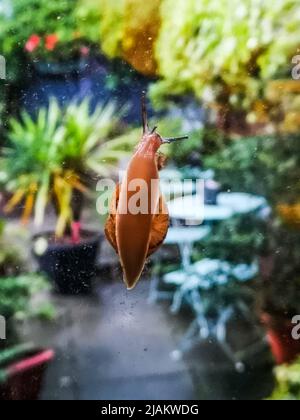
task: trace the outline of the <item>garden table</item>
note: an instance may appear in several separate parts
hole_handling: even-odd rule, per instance
[[[182,341],[180,348],[173,352],[173,356],[177,357],[190,345],[194,343],[196,338],[206,339],[210,336],[215,337],[227,355],[235,364],[236,368],[241,371],[244,367],[239,358],[232,350],[227,342],[227,325],[237,309],[246,320],[251,318],[248,307],[241,299],[237,299],[233,304],[218,308],[218,316],[213,324],[206,317],[202,300],[202,291],[212,290],[212,286],[223,286],[229,283],[229,278],[234,278],[238,281],[248,281],[255,277],[258,267],[254,264],[249,266],[243,265],[232,266],[227,262],[205,259],[191,266],[191,257],[185,259],[181,270],[169,273],[163,277],[164,284],[176,286],[177,291],[173,294],[172,313],[179,312],[183,298],[188,297],[188,301],[196,315],[195,319],[188,330]],[[175,224],[181,219],[187,224],[197,224],[215,222],[229,219],[235,215],[250,213],[267,207],[267,201],[262,197],[244,193],[222,193],[218,195],[217,205],[203,205],[201,197],[187,196],[175,199],[169,202],[169,213]],[[256,349],[260,347],[261,341],[252,348]],[[185,228],[188,235],[189,228]],[[243,354],[247,354],[248,349]]]
[[[178,220],[184,220],[188,224],[200,224],[204,222],[210,222],[226,220],[231,218],[234,214],[234,210],[228,206],[218,205],[207,205],[203,204],[201,197],[189,195],[183,197],[177,198],[173,200],[168,203],[169,212],[171,219]]]
[[[183,302],[187,303],[194,312],[195,317],[184,335],[178,348],[172,352],[172,357],[176,359],[180,358],[184,352],[190,349],[199,340],[206,340],[209,338],[216,340],[227,356],[234,364],[237,370],[241,372],[244,370],[244,366],[243,359],[248,356],[260,350],[265,346],[265,341],[259,329],[256,325],[252,312],[244,301],[242,296],[238,295],[232,303],[228,302],[219,306],[213,303],[220,292],[219,286],[225,286],[232,282],[246,283],[255,278],[258,272],[258,263],[246,264],[240,264],[234,265],[222,260],[204,259],[190,266],[188,276],[186,271],[180,270],[164,275],[164,282],[168,284],[175,284],[179,286],[174,296],[173,303],[171,308],[173,313],[178,313],[182,306]],[[239,352],[234,351],[228,341],[228,326],[235,317],[238,311],[240,319],[244,319],[251,327],[255,333],[257,340],[252,344],[244,348]],[[213,305],[216,312],[215,318],[207,316],[207,308],[208,300]],[[209,300],[206,299],[206,306],[203,302],[203,293],[207,296]],[[228,300],[221,296],[220,300],[225,302]]]
[[[234,213],[243,214],[248,213],[259,210],[268,206],[266,199],[263,197],[245,193],[233,193],[219,193],[217,200],[217,204],[221,206],[225,206],[233,210]]]
[[[182,268],[188,270],[191,264],[191,258],[193,247],[195,243],[199,242],[209,235],[211,229],[207,226],[203,226],[199,227],[171,227],[168,232],[167,236],[164,242],[165,245],[178,245],[179,247],[182,260]]]
[[[210,227],[206,226],[202,226],[198,227],[170,227],[166,238],[163,245],[174,245],[179,247],[180,254],[181,258],[182,268],[187,272],[191,264],[191,258],[194,244],[202,240],[209,235],[210,231]],[[153,303],[159,300],[166,299],[173,299],[174,293],[170,292],[162,291],[159,289],[160,277],[156,272],[152,277],[151,280],[149,298],[149,302]],[[155,261],[156,265],[161,263],[161,258],[159,253],[158,253]]]
[[[174,199],[168,203],[170,218],[177,220],[183,220],[190,224],[194,224],[198,223],[220,221],[229,219],[236,214],[244,214],[259,210],[268,207],[267,201],[264,197],[243,193],[219,193],[217,200],[217,205],[207,205],[203,204],[201,197],[191,195],[187,195]]]

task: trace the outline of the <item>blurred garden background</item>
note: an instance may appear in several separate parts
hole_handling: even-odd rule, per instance
[[[297,326],[300,321],[300,183],[300,8],[297,0],[153,0],[149,2],[137,0],[0,0],[0,54],[5,60],[5,74],[0,85],[0,399],[273,399],[300,399],[300,335]],[[164,245],[148,262],[141,281],[133,291],[125,291],[117,257],[103,235],[105,218],[99,215],[97,184],[103,178],[117,179],[119,170],[124,169],[141,135],[140,99],[146,90],[151,124],[164,136],[189,135],[189,140],[164,147],[167,163],[161,174],[162,193],[173,180],[172,200],[168,203],[171,225]],[[198,180],[204,180],[204,213],[192,204]],[[184,187],[185,204],[177,200]]]

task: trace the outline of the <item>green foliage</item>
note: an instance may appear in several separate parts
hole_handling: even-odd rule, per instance
[[[205,167],[213,169],[216,174],[216,179],[221,182],[223,186],[237,192],[241,191],[251,193],[263,195],[269,190],[269,185],[273,183],[274,175],[269,169],[266,164],[268,161],[272,163],[272,158],[265,149],[271,148],[273,144],[273,138],[252,137],[254,138],[244,138],[240,140],[232,140],[230,145],[212,156],[208,156],[204,159]]]
[[[202,145],[202,134],[200,130],[189,133],[189,139],[186,141],[180,142],[180,144],[172,144],[169,148],[168,154],[176,164],[180,167],[187,165],[190,163],[195,163],[195,161],[198,161],[200,166],[200,156]],[[174,131],[174,136],[178,135],[178,133],[184,132],[181,130],[177,130],[176,133]]]
[[[59,39],[58,49],[57,47],[54,52],[49,52],[44,48],[39,49],[39,55],[51,56],[53,59],[57,59],[59,55],[65,59],[74,53],[72,45],[77,42],[77,23],[74,11],[74,0],[49,1],[47,0],[12,0],[12,12],[11,16],[0,15],[0,52],[6,57],[7,65],[7,73],[8,81],[14,82],[19,80],[24,77],[25,45],[29,38],[34,34],[43,37],[46,35],[56,34]]]
[[[162,146],[160,150],[180,168],[184,166],[196,166],[200,168],[203,160],[208,156],[215,156],[215,154],[223,150],[230,143],[230,139],[226,138],[224,134],[213,128],[206,126],[197,129],[193,127],[191,129],[189,122],[183,117],[173,117],[172,115],[168,115],[158,121],[155,120],[149,124],[152,126],[158,126],[159,133],[164,137],[176,137],[182,133],[189,136],[188,140],[174,143],[170,145]]]
[[[194,133],[189,133],[190,137],[188,141],[184,141],[179,143],[168,145],[161,147],[160,151],[179,165],[188,157],[191,151],[193,151],[193,146],[197,143],[198,149],[201,143],[199,133],[192,132]],[[177,118],[166,117],[158,121],[156,120],[152,121],[150,126],[158,126],[158,132],[164,137],[175,137],[183,132],[183,125],[181,119]]]
[[[202,257],[216,259],[220,259],[235,264],[251,264],[256,260],[257,256],[261,253],[266,240],[264,223],[259,220],[256,216],[249,214],[251,215],[238,215],[213,227],[211,234],[202,242],[200,251]]]
[[[31,305],[31,299],[39,292],[49,290],[49,285],[45,278],[39,275],[33,274],[23,274],[26,270],[25,256],[22,248],[15,244],[16,239],[11,231],[6,227],[4,222],[0,220],[0,314],[8,320],[14,318],[23,319],[29,316],[40,316],[44,319],[52,319],[54,316],[54,309],[52,305],[43,303],[35,307]]]
[[[0,314],[8,320],[12,318],[12,317],[20,319],[38,314],[38,310],[31,310],[30,299],[39,292],[50,288],[46,280],[41,276],[34,274],[23,274],[15,277],[0,277]]]
[[[23,218],[26,223],[34,208],[36,225],[40,225],[43,221],[46,206],[50,200],[55,206],[58,214],[57,231],[58,236],[62,235],[73,217],[72,198],[75,192],[80,194],[87,193],[89,188],[92,177],[106,177],[115,169],[118,162],[132,147],[131,139],[120,137],[119,126],[121,112],[112,102],[105,105],[98,105],[94,111],[90,113],[90,102],[88,98],[80,103],[71,103],[66,109],[62,109],[55,100],[51,100],[48,109],[40,109],[36,120],[23,111],[20,121],[12,118],[9,136],[11,142],[10,147],[4,149],[0,161],[1,165],[0,178],[5,188],[14,194],[12,199],[8,206],[8,211],[24,199],[25,207]]]
[[[125,8],[125,4],[126,0],[117,0],[113,1],[107,0],[101,0],[101,2],[94,0],[81,0],[78,4],[76,12],[78,18],[81,22],[80,26],[84,34],[90,39],[96,43],[101,43],[101,47],[103,51],[109,58],[113,58],[122,56],[122,44],[125,21],[124,22]]]
[[[193,92],[199,97],[208,102],[218,102],[225,89],[229,91],[229,103],[237,107],[250,108],[254,101],[263,96],[264,82],[290,72],[291,57],[296,54],[300,35],[298,2],[294,0],[265,1],[255,0],[178,0],[175,8],[172,0],[164,0],[161,7],[162,24],[156,47],[156,54],[162,81],[152,87],[152,95],[158,102],[164,96]]]
[[[160,25],[160,20],[159,7],[162,0],[153,0],[149,2],[145,2],[141,0],[117,0],[113,1],[107,0],[89,0],[87,4],[85,0],[80,0],[77,9],[77,16],[86,23],[80,25],[85,36],[94,42],[97,40],[100,45],[103,52],[110,58],[123,58],[141,73],[153,76],[156,72],[156,61],[154,55],[154,44]]]
[[[264,249],[265,254],[271,256],[271,263],[272,269],[270,279],[262,284],[263,310],[276,315],[292,317],[300,311],[300,263],[299,259],[300,247],[300,238],[299,231],[289,227],[277,220],[268,226],[266,238],[267,238],[266,245]]]
[[[99,43],[100,27],[101,11],[101,7],[99,7],[99,1],[95,0],[78,0],[74,9],[74,10],[77,23],[81,33],[84,37],[92,42],[92,43],[97,44]],[[112,2],[113,5],[117,2]]]
[[[125,22],[124,23],[125,5],[125,0],[117,0],[113,2],[109,0],[103,0],[101,3],[100,30],[101,45],[104,52],[108,57],[112,58],[116,57],[121,56],[122,48],[122,44],[123,34]],[[100,6],[98,3],[98,7]]]
[[[16,275],[22,271],[25,267],[23,255],[21,249],[17,246],[13,242],[11,233],[6,230],[4,221],[0,220],[0,276],[9,276]]]
[[[300,400],[300,358],[293,363],[294,364],[280,366],[275,369],[275,372],[277,383],[276,387],[272,395],[268,400],[276,400],[274,401],[283,400]]]
[[[214,255],[219,252],[223,257],[246,256],[247,252],[252,256],[255,251],[256,245],[261,242],[261,252],[257,249],[256,253],[271,256],[271,279],[263,285],[263,305],[265,310],[281,314],[296,314],[299,309],[300,274],[299,256],[300,250],[299,221],[294,213],[290,211],[291,215],[286,219],[278,212],[282,203],[298,205],[300,198],[300,144],[298,135],[274,136],[247,138],[239,140],[231,140],[231,144],[215,155],[206,157],[204,161],[206,167],[214,169],[218,180],[225,186],[235,191],[243,191],[262,195],[267,198],[273,209],[272,219],[263,223],[252,226],[247,220],[240,227],[244,233],[241,237],[235,230],[231,232],[233,220],[220,226],[220,232],[215,232],[206,251]]]
[[[243,191],[266,196],[272,203],[289,202],[293,203],[300,199],[300,143],[298,134],[288,136],[265,136],[248,138],[244,138],[240,140],[232,140],[230,145],[215,155],[206,157],[205,162],[205,167],[214,169],[216,173],[216,178],[224,185],[234,191]]]

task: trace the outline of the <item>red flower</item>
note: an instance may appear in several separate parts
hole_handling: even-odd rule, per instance
[[[80,48],[80,52],[82,56],[88,56],[90,52],[90,48],[87,47],[87,46],[83,46]]]
[[[25,50],[31,53],[39,46],[41,39],[38,35],[34,34],[28,39],[28,40],[25,45]]]
[[[50,34],[52,35],[47,35],[45,38],[45,48],[49,51],[53,51],[55,48],[59,40],[58,36],[55,34]]]

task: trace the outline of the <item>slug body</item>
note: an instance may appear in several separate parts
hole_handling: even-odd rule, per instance
[[[176,139],[163,139],[156,131],[155,127],[151,132],[148,126],[144,102],[143,103],[143,136],[133,156],[130,161],[122,184],[118,186],[112,200],[111,211],[105,227],[106,237],[119,255],[120,260],[124,275],[124,281],[128,289],[133,289],[139,280],[148,257],[156,251],[163,242],[167,234],[169,225],[169,217],[167,207],[163,198],[160,193],[159,182],[159,158],[157,152],[162,144],[171,142]]]
[[[159,201],[159,179],[156,154],[162,142],[156,134],[144,136],[137,150],[129,164],[125,178],[121,185],[119,202],[116,219],[116,236],[120,259],[124,272],[124,280],[129,289],[133,288],[136,284],[142,273],[148,253],[154,216],[157,212]],[[140,210],[139,214],[136,210]]]

